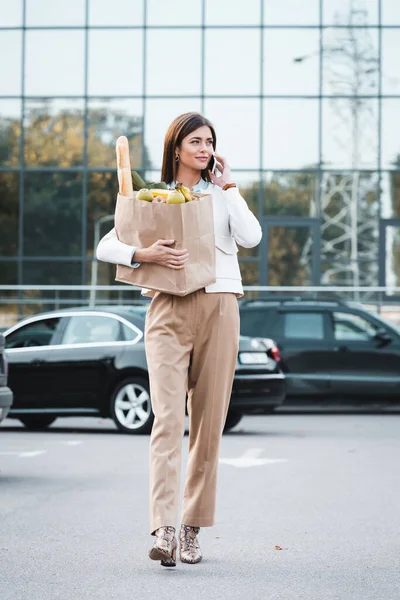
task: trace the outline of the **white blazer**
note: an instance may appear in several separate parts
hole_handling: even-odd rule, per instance
[[[247,248],[252,248],[259,244],[262,237],[262,231],[258,220],[249,209],[246,202],[237,188],[230,188],[224,192],[220,187],[210,183],[203,191],[211,194],[213,199],[214,227],[216,251],[216,282],[204,289],[207,293],[230,292],[242,296],[243,290],[239,265],[237,255],[238,250],[237,245]],[[114,228],[99,241],[96,254],[98,260],[122,265],[131,266],[135,248],[119,241]],[[142,295],[154,295],[150,290],[142,290]]]

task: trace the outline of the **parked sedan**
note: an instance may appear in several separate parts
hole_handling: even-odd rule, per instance
[[[9,361],[9,384],[14,393],[14,404],[8,416],[19,419],[29,428],[46,428],[59,416],[93,415],[112,418],[120,430],[127,433],[147,433],[151,431],[153,420],[144,343],[144,312],[134,307],[106,307],[91,309],[85,307],[50,312],[25,319],[5,332],[7,357]],[[276,347],[271,340],[269,349],[257,339],[243,337],[240,341],[240,349],[226,430],[236,425],[244,413],[266,412],[284,401],[285,381],[279,366],[279,358]]]

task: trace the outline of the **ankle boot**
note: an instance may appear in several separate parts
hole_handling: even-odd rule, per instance
[[[169,567],[176,567],[176,557],[177,541],[175,535],[175,528],[171,526],[162,526],[155,531],[156,540],[149,552],[149,557],[153,560],[160,560],[162,566]]]
[[[199,543],[197,538],[200,528],[198,527],[187,526],[182,524],[181,526],[179,538],[180,538],[180,558],[182,562],[190,564],[194,564],[200,562],[202,559],[202,555]]]

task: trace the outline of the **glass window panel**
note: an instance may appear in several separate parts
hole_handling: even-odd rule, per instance
[[[217,138],[217,152],[226,157],[231,168],[238,169],[258,169],[260,165],[260,139],[259,100],[230,98],[222,100],[205,100],[205,114],[213,124],[216,130]]]
[[[81,256],[82,178],[81,173],[63,172],[58,173],[38,172],[27,172],[25,176],[24,219],[24,256]],[[65,278],[69,279],[68,271],[63,268]]]
[[[175,25],[200,25],[202,21],[202,4],[201,0],[190,0],[190,3],[186,0],[170,0],[167,2],[161,2],[158,0],[147,0],[147,24],[160,26]],[[171,32],[172,35],[180,36],[180,32]]]
[[[325,0],[323,3],[323,21],[327,24],[350,25],[374,25],[378,23],[378,4],[379,0],[357,0],[355,3],[354,0]]]
[[[234,29],[230,30],[215,29],[206,31],[205,64],[205,84],[206,94],[221,95],[245,95],[260,94],[260,40],[261,30],[246,30]],[[225,55],[221,64],[221,48],[230,49]]]
[[[361,169],[369,168],[376,169],[378,161],[378,104],[376,100],[352,97],[354,98],[336,98],[323,101],[323,137],[322,142],[323,164],[328,168]]]
[[[8,60],[0,59],[0,95],[21,95],[21,83],[22,39],[22,35],[20,31],[0,31],[0,57],[7,57]]]
[[[383,218],[400,218],[400,170],[396,171],[391,171],[382,173],[381,178],[381,209]],[[400,161],[399,163],[399,169],[400,167]]]
[[[288,285],[299,286],[311,284],[312,267],[311,252],[313,240],[311,228],[306,226],[299,227],[293,226],[269,226],[261,244],[264,244],[263,252],[267,251],[268,262],[267,285],[274,285],[283,286]]]
[[[51,344],[60,323],[60,318],[55,317],[41,320],[22,326],[7,336],[6,341],[6,348],[20,348],[51,345]]]
[[[26,166],[55,166],[66,167],[83,165],[83,144],[84,132],[83,109],[83,100],[66,100],[50,99],[48,100],[26,100],[25,105],[24,126],[25,140],[24,153]]]
[[[142,107],[142,101],[133,99],[129,100],[122,99],[118,100],[89,100],[88,107],[88,162],[90,166],[108,166],[116,169],[116,155],[115,146],[117,138],[122,135],[128,138],[130,150],[131,165],[133,169],[140,168],[143,162],[142,153],[143,126]]]
[[[260,9],[260,0],[247,0],[244,8],[242,2],[232,2],[232,0],[206,0],[206,24],[211,25],[259,25],[261,16]]]
[[[400,29],[382,29],[382,94],[393,94],[400,95],[400,69],[398,56]]]
[[[63,0],[28,0],[26,6],[26,26],[83,26],[85,23],[85,2],[81,0],[68,0],[68,3]]]
[[[280,0],[269,0],[264,3],[264,23],[270,25],[276,24],[283,25],[315,25],[319,24],[319,0],[308,0],[305,2],[302,0],[286,0],[283,2]]]
[[[134,30],[92,30],[89,34],[89,53],[88,86],[90,95],[108,95],[106,96],[141,94],[143,87],[142,31]]]
[[[346,95],[350,96],[365,95],[376,95],[378,91],[379,63],[378,40],[377,30],[365,29],[329,28],[324,30],[323,53],[323,93],[327,95]]]
[[[382,167],[390,169],[400,169],[400,128],[399,121],[400,99],[382,99],[382,130],[381,134],[382,142]]]
[[[297,339],[305,339],[324,340],[324,317],[323,313],[318,313],[304,312],[305,311],[297,313],[284,313],[284,337],[292,340]]]
[[[254,172],[251,172],[232,170],[231,176],[231,180],[236,183],[240,191],[241,196],[245,199],[249,208],[258,219],[258,196],[260,181],[260,175],[258,171]],[[259,253],[259,246],[252,248],[244,248],[239,245],[239,258],[250,257],[257,257]],[[241,270],[243,271],[245,263],[241,263]],[[258,265],[257,267],[257,280],[258,278]],[[218,138],[218,130],[217,132],[217,140]]]
[[[96,236],[99,240],[114,227],[114,218],[113,218],[118,190],[118,182],[116,169],[108,173],[99,173],[93,172],[88,174],[87,217],[87,256],[95,256],[95,231]]]
[[[0,256],[16,256],[18,253],[18,232],[19,210],[19,173],[13,172],[0,172]]]
[[[240,271],[242,278],[242,284],[245,286],[254,286],[260,284],[259,279],[259,266],[258,262],[243,262],[239,260]]]
[[[107,342],[121,341],[121,326],[119,321],[111,317],[95,316],[86,316],[72,316],[69,320],[62,337],[62,344],[102,343]]]
[[[309,172],[266,172],[263,176],[263,214],[267,215],[299,217],[316,217],[318,214],[318,183],[319,179],[317,173]]]
[[[89,24],[96,26],[122,26],[143,25],[143,0],[113,0],[111,3],[110,0],[89,0]]]
[[[356,171],[351,173],[324,173],[321,184],[321,260],[325,265],[321,281],[322,285],[377,285],[376,261],[378,254],[379,224],[379,178],[377,172]]]
[[[26,31],[26,95],[83,95],[84,89],[84,31],[47,31],[38,31]]]
[[[9,304],[10,303],[4,304],[1,302],[8,297],[15,297],[15,292],[2,291],[0,302],[0,329],[10,326],[15,323],[12,320],[12,312],[17,312],[17,307]],[[18,267],[17,262],[0,261],[0,277],[2,285],[18,285]]]
[[[145,143],[149,156],[150,163],[153,169],[157,170],[161,170],[165,134],[172,121],[181,114],[188,112],[200,112],[201,107],[201,103],[200,99],[168,99],[162,100],[148,99],[146,102],[145,116],[146,114],[145,127]]]
[[[314,29],[280,29],[276,30],[266,29],[264,35],[264,94],[274,94],[317,95],[319,91],[319,31]]]
[[[396,226],[387,226],[386,231],[385,265],[385,284],[389,287],[400,287],[400,227]]]
[[[23,284],[28,285],[79,285],[82,283],[81,274],[81,261],[52,261],[48,262],[44,261],[25,261],[23,264],[22,274]],[[71,293],[75,299],[71,301],[72,306],[78,303],[79,292],[75,291]],[[43,306],[41,310],[49,309],[49,306]],[[48,297],[48,292],[43,292],[44,296]]]
[[[400,4],[395,0],[381,0],[382,24],[387,25],[400,25]]]
[[[0,27],[14,27],[22,25],[22,0],[13,0],[11,3],[10,0],[0,0]]]
[[[317,164],[319,159],[318,150],[318,100],[284,99],[277,100],[271,99],[264,101],[263,161],[264,169],[295,169],[313,167]]]
[[[344,341],[370,341],[375,335],[378,329],[378,326],[367,320],[359,315],[342,312],[334,312],[332,315],[334,339]]]
[[[147,93],[153,95],[176,95],[174,96],[200,94],[201,76],[201,34],[199,30],[172,30],[149,30],[147,34]],[[179,67],[177,63],[177,51],[179,55]],[[180,51],[186,48],[189,50],[185,52]]]
[[[0,166],[18,166],[20,161],[19,156],[19,145],[21,129],[21,100],[0,100]]]

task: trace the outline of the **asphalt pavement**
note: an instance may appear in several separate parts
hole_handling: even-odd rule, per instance
[[[271,416],[247,417],[222,440],[216,525],[199,532],[204,559],[199,565],[178,564],[175,569],[165,569],[147,557],[152,540],[148,531],[148,437],[119,435],[111,421],[96,419],[60,419],[46,432],[29,432],[10,419],[0,425],[0,600],[204,600],[333,600],[400,600],[400,414],[302,414],[279,414]],[[184,440],[184,458],[187,452],[187,435]]]

